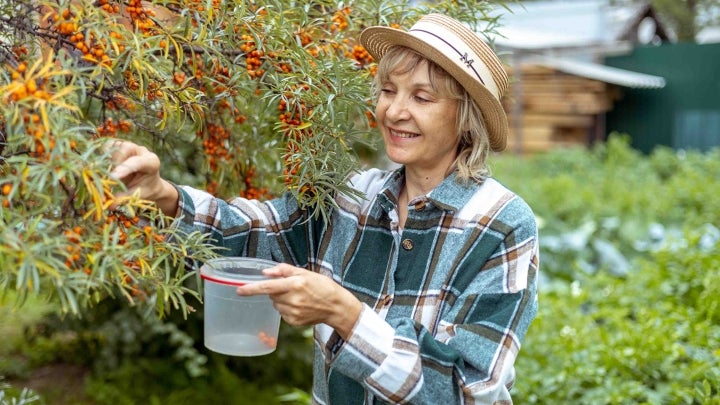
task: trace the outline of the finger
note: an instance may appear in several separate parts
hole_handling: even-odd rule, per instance
[[[138,172],[142,172],[144,163],[143,159],[138,155],[128,157],[115,166],[111,172],[110,175],[114,178],[122,181],[123,180]]]
[[[119,148],[125,141],[121,139],[107,139],[101,148],[103,152],[113,152]]]
[[[267,276],[274,277],[289,277],[302,275],[309,271],[289,264],[281,263],[277,265],[263,270],[263,274]]]
[[[236,293],[241,296],[248,296],[264,294],[271,295],[284,293],[288,291],[286,284],[283,279],[277,279],[273,280],[270,280],[253,283],[249,283],[242,286],[237,286]]]
[[[148,179],[154,179],[154,176],[159,175],[160,163],[159,157],[155,154],[151,152],[145,147],[134,145],[131,149],[124,152],[126,156],[124,160],[120,161],[110,174],[123,181],[135,174],[143,175],[147,175]],[[146,176],[140,176],[141,178]]]
[[[137,147],[137,145],[133,143],[128,141],[118,140],[110,140],[104,144],[103,149],[106,151],[110,152],[111,161],[114,163],[119,163],[126,159],[130,156],[137,153],[135,150]]]

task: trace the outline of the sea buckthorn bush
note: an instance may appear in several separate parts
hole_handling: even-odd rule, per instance
[[[185,283],[196,274],[194,264],[216,254],[199,234],[180,235],[151,203],[134,197],[116,198],[123,186],[108,176],[113,139],[127,139],[143,144],[160,155],[163,175],[176,182],[203,188],[221,198],[236,196],[265,199],[290,190],[310,216],[325,216],[332,207],[334,193],[346,193],[359,198],[343,181],[372,155],[374,135],[369,85],[376,64],[356,40],[361,28],[379,23],[407,26],[429,9],[398,2],[374,1],[338,2],[155,0],[0,0],[0,193],[0,288],[25,294],[48,293],[57,298],[62,311],[76,313],[106,297],[123,298],[132,304],[150,303],[162,314],[174,308],[192,312],[186,299],[198,294]],[[484,1],[450,2],[434,4],[432,9],[462,18],[480,31],[491,32],[497,20],[487,15],[490,5]]]

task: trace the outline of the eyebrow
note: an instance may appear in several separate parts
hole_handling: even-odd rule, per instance
[[[412,82],[411,87],[415,90],[424,90],[433,92],[434,94],[438,94],[437,90],[430,81],[424,81],[420,82]],[[390,75],[387,80],[382,85],[389,84],[396,85],[396,81],[393,81],[391,78],[392,75]]]

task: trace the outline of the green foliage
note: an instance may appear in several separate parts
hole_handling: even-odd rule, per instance
[[[678,41],[689,42],[695,41],[697,35],[703,28],[716,26],[720,18],[717,12],[718,7],[720,7],[720,1],[716,0],[652,0],[651,2],[661,16],[662,20],[675,34]]]
[[[186,404],[223,403],[240,405],[249,403],[268,404],[279,403],[280,390],[270,382],[263,384],[242,379],[226,368],[218,367],[214,369],[212,374],[204,377],[192,378],[177,371],[170,362],[137,358],[131,363],[126,363],[109,373],[93,376],[86,389],[97,404],[123,404],[132,405],[140,403],[147,404]]]
[[[613,133],[607,142],[592,149],[562,149],[543,154],[525,157],[495,156],[492,163],[495,176],[526,199],[537,215],[541,226],[541,240],[543,275],[572,281],[585,274],[592,274],[602,269],[622,275],[629,270],[631,259],[646,252],[670,235],[686,228],[697,228],[708,224],[720,224],[720,201],[713,196],[720,195],[720,183],[712,179],[720,178],[720,149],[705,154],[694,152],[675,152],[665,148],[658,148],[650,156],[645,156],[629,147],[629,138]]]
[[[703,246],[700,234],[690,235],[637,262],[636,267],[625,279],[602,273],[584,282],[546,284],[542,292],[540,313],[529,334],[517,364],[519,375],[516,396],[520,403],[564,402],[569,403],[718,403],[720,387],[720,324],[717,311],[720,306],[720,296],[716,281],[720,275],[720,238],[715,234],[713,243]]]
[[[703,154],[659,148],[646,157],[628,147],[627,138],[613,134],[608,142],[593,149],[560,150],[527,158],[495,157],[495,175],[526,199],[540,218],[541,274],[539,315],[528,334],[516,366],[518,377],[514,395],[518,403],[594,403],[601,404],[660,403],[717,404],[720,396],[720,293],[716,281],[720,275],[720,213],[715,196],[720,192],[720,149]]]
[[[124,306],[122,301],[106,300],[87,310],[82,318],[69,316],[49,316],[31,323],[23,334],[23,338],[16,348],[8,353],[12,364],[0,365],[0,374],[18,380],[28,379],[33,369],[49,364],[60,364],[80,366],[92,371],[84,392],[96,405],[126,403],[188,404],[205,403],[204,398],[223,399],[227,402],[242,404],[251,399],[253,403],[305,403],[303,393],[310,388],[311,380],[312,344],[310,331],[281,325],[278,348],[273,354],[260,358],[229,357],[211,352],[202,345],[203,317],[201,308],[185,319],[178,313],[161,320],[143,308]],[[49,404],[58,399],[52,391],[43,392]],[[24,359],[19,369],[19,359]]]
[[[14,389],[8,385],[0,382],[0,405],[14,405],[37,404],[40,398],[37,394],[26,388],[19,390]]]

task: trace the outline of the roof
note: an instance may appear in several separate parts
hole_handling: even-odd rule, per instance
[[[667,82],[663,77],[640,73],[603,65],[575,60],[557,58],[543,57],[541,58],[533,58],[527,60],[523,63],[539,65],[555,69],[562,72],[574,75],[604,82],[630,88],[639,88],[656,89],[663,88]]]
[[[566,48],[615,44],[622,40],[647,12],[649,7],[646,3],[614,5],[608,0],[546,0],[538,1],[506,4],[496,10],[500,18],[497,31],[498,35],[493,38],[498,47],[529,50],[544,50],[554,48]],[[656,27],[649,25],[640,29],[648,32],[643,35],[650,38],[639,38],[640,41],[652,39],[652,34],[647,30],[652,30]]]
[[[665,78],[594,63],[608,55],[628,53],[632,48],[632,43],[653,41],[657,35],[664,38],[665,34],[649,4],[644,2],[616,2],[609,0],[539,0],[531,2],[512,2],[496,9],[500,20],[493,39],[496,48],[514,53],[511,63],[542,65],[566,73],[629,88],[659,89],[665,86]]]

